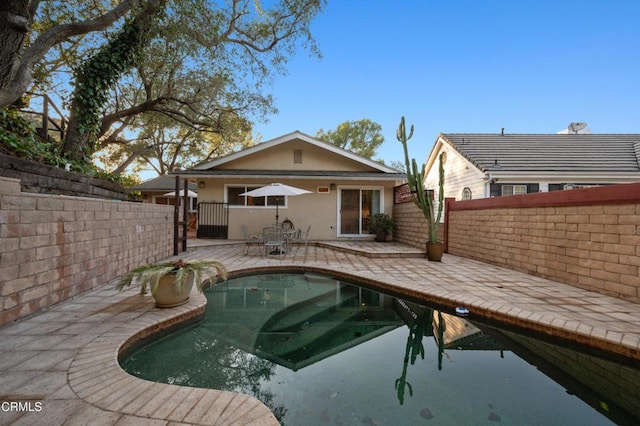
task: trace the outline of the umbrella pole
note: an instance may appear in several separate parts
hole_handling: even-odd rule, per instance
[[[278,224],[279,215],[278,217],[279,208],[279,200],[276,196],[276,217],[275,215],[276,221],[276,227]]]

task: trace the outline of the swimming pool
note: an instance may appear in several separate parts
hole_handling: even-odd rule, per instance
[[[203,321],[158,338],[132,351],[121,360],[122,367],[131,374],[150,380],[181,385],[237,391],[256,396],[272,410],[281,423],[288,425],[359,424],[367,425],[432,424],[584,424],[639,424],[638,369],[510,331],[490,326],[329,276],[312,273],[255,275],[234,278],[207,291],[207,312]]]

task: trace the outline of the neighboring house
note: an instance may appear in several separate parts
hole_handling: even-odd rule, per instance
[[[640,134],[450,134],[439,134],[432,151],[427,158],[425,188],[438,189],[438,157],[441,152],[446,152],[444,195],[458,200],[474,199],[537,192],[543,192],[583,187],[636,182],[640,181]]]
[[[167,195],[170,193],[175,193],[175,176],[164,175],[154,178],[129,188],[132,191],[139,191],[141,200],[146,203],[162,204],[171,205],[175,205],[175,197]],[[188,211],[193,214],[197,212],[197,184],[189,182],[189,191],[194,192],[189,197],[189,204]],[[184,182],[180,182],[181,191],[184,187]]]
[[[393,201],[393,187],[405,181],[405,174],[376,162],[297,131],[173,174],[197,183],[200,202],[215,202],[228,204],[228,239],[242,239],[242,225],[247,225],[251,233],[258,232],[264,227],[274,224],[277,204],[279,221],[290,219],[295,227],[304,229],[311,224],[310,238],[329,240],[333,239],[370,237],[364,219],[373,213],[384,212],[391,214]],[[308,190],[311,194],[286,197],[246,197],[239,194],[272,183],[280,183]],[[218,224],[204,224],[202,213],[198,225],[218,226]]]

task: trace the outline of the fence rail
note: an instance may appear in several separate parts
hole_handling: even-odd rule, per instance
[[[68,122],[61,110],[58,108],[48,95],[31,92],[27,92],[28,95],[33,97],[42,98],[42,111],[37,111],[30,109],[20,109],[21,112],[25,114],[32,114],[41,117],[40,126],[37,130],[40,137],[46,140],[49,135],[50,137],[50,132],[56,133],[59,137],[59,142],[64,139],[68,125]],[[57,116],[52,116],[51,109],[53,109],[57,114]]]

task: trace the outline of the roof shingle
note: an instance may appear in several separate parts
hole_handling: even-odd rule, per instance
[[[640,172],[640,134],[471,134],[448,133],[440,135],[464,157],[483,171],[554,171],[571,172],[575,171],[588,172]]]

